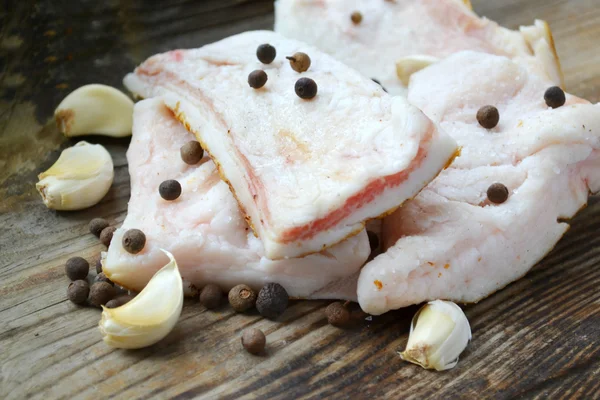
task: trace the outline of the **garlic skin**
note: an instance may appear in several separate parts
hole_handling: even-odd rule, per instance
[[[104,342],[113,347],[128,349],[135,349],[150,346],[158,342],[170,333],[180,316],[183,304],[183,285],[176,261],[170,252],[162,250],[170,259],[169,263],[156,273],[141,292],[129,302],[119,307],[110,309],[103,307],[102,315],[99,326]]]
[[[55,118],[58,128],[65,136],[70,137],[92,134],[97,134],[115,137],[131,136],[133,117],[133,101],[121,91],[109,86],[98,84],[91,84],[80,87],[68,95],[59,105],[55,111]]]
[[[439,300],[435,300],[422,307],[413,318],[408,343],[405,351],[399,354],[403,360],[419,365],[426,369],[434,369],[440,371],[450,369],[457,365],[459,356],[467,346],[472,337],[469,323],[462,309],[453,302]]]
[[[417,72],[425,68],[430,65],[439,61],[436,57],[424,55],[416,55],[412,56],[408,56],[402,58],[396,62],[396,73],[398,77],[401,81],[404,86],[408,86],[412,74]]]
[[[60,210],[78,210],[90,207],[96,204],[106,195],[112,184],[114,177],[113,161],[107,150],[101,145],[93,145],[82,140],[74,146],[64,150],[56,162],[46,171],[38,175],[40,181],[36,184],[36,188],[40,194],[46,206],[51,209]]]

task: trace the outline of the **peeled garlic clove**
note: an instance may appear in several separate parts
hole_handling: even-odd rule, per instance
[[[131,136],[133,117],[133,101],[123,93],[112,87],[99,84],[91,84],[80,87],[68,95],[59,105],[54,114],[57,125],[60,131],[69,137],[91,134],[98,134],[116,137]]]
[[[412,321],[408,343],[405,351],[400,354],[403,360],[419,365],[427,369],[434,369],[440,371],[450,369],[456,366],[459,356],[466,347],[471,339],[471,331],[469,323],[462,309],[452,302],[447,301],[435,300],[422,307],[415,315]]]
[[[404,86],[408,86],[411,75],[432,64],[440,60],[435,57],[424,55],[416,55],[404,57],[397,61],[396,66],[396,72],[399,79],[400,79]]]
[[[112,158],[108,152],[103,146],[82,141],[70,148],[64,149],[59,158],[49,169],[38,176],[40,180],[35,186],[41,195],[44,202],[48,208],[58,210],[80,210],[95,205],[105,196],[113,182],[114,174]]]
[[[146,347],[154,344],[164,338],[173,329],[182,311],[183,299],[183,288],[182,279],[176,262],[172,254],[162,249],[171,261],[155,274],[145,287],[137,296],[127,303],[119,307],[110,309],[104,307],[99,325],[104,342],[113,347],[131,349]]]

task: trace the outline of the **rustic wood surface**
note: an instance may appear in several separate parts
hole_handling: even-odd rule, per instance
[[[117,226],[124,218],[130,192],[125,153],[129,140],[89,138],[106,146],[114,157],[116,173],[113,188],[99,205],[81,212],[54,212],[46,209],[34,189],[37,174],[53,163],[61,150],[77,141],[63,138],[50,121],[53,109],[67,93],[83,84],[97,82],[121,87],[121,77],[150,54],[179,47],[195,47],[244,30],[272,27],[272,1],[219,0],[158,2],[72,1],[41,2],[2,0],[0,7],[0,351],[0,398],[167,398],[367,398],[376,397],[421,399],[426,398],[599,398],[600,383],[600,198],[591,198],[589,206],[572,221],[572,228],[545,260],[522,279],[476,305],[465,307],[475,338],[455,369],[441,374],[402,362],[395,352],[406,344],[409,322],[416,306],[358,322],[354,328],[342,330],[328,326],[323,314],[327,301],[295,301],[278,322],[266,321],[256,314],[238,315],[226,307],[210,313],[193,301],[187,301],[176,329],[163,342],[142,351],[113,350],[102,343],[97,327],[100,311],[76,306],[65,300],[67,283],[62,267],[67,259],[78,254],[92,261],[105,248],[86,230],[89,219],[103,215]],[[474,10],[511,28],[530,23],[535,17],[548,20],[553,28],[569,91],[594,101],[600,101],[600,0],[473,0]],[[240,331],[247,326],[259,327],[268,335],[268,355],[255,358],[240,349]]]

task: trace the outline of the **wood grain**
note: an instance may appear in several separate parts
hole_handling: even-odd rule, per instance
[[[54,107],[71,90],[86,83],[99,82],[120,87],[122,76],[150,54],[179,47],[195,47],[244,30],[272,27],[272,1],[224,0],[153,2],[44,2],[35,5],[30,1],[5,1],[0,4],[0,224],[0,398],[180,398],[271,398],[275,399],[364,398],[562,398],[600,399],[600,235],[600,200],[596,196],[572,222],[572,228],[551,254],[522,279],[481,302],[465,308],[472,326],[474,339],[455,370],[436,374],[402,362],[395,352],[405,346],[410,319],[416,306],[357,322],[353,329],[341,330],[328,325],[322,313],[327,302],[295,301],[278,322],[261,319],[257,314],[238,315],[226,307],[210,313],[193,301],[187,301],[179,324],[165,340],[150,348],[136,351],[113,350],[102,344],[97,326],[100,311],[76,306],[65,300],[67,280],[63,275],[64,261],[77,254],[92,261],[104,248],[87,230],[88,220],[101,215],[117,226],[124,219],[130,190],[125,156],[128,140],[89,138],[108,147],[115,162],[115,183],[103,202],[88,210],[68,213],[47,211],[34,190],[36,175],[57,159],[60,150],[76,142],[64,139],[49,121]],[[472,1],[476,11],[512,29],[541,17],[551,23],[570,92],[600,102],[600,8],[596,0],[507,0],[492,2]],[[241,350],[240,332],[251,325],[267,333],[268,349],[266,356],[254,357]]]

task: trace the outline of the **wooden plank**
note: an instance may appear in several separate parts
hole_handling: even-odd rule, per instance
[[[247,29],[269,28],[272,24],[272,2],[265,0],[177,1],[154,5],[139,1],[119,3],[48,2],[34,6],[32,0],[6,2],[0,9],[0,140],[0,248],[0,398],[91,398],[114,396],[118,398],[356,398],[379,397],[419,399],[426,398],[597,398],[600,391],[600,268],[600,198],[592,198],[588,207],[572,221],[572,229],[545,260],[522,279],[476,305],[465,307],[475,338],[456,369],[442,373],[429,372],[401,361],[395,352],[406,344],[409,323],[416,306],[358,322],[352,329],[342,330],[328,326],[322,313],[327,302],[295,301],[278,322],[263,320],[257,314],[237,315],[226,307],[210,313],[193,301],[187,301],[179,325],[164,341],[151,348],[134,351],[113,350],[102,344],[97,327],[99,311],[75,306],[65,300],[67,281],[63,274],[63,263],[74,254],[93,260],[104,247],[86,231],[89,219],[101,215],[117,225],[123,221],[130,192],[125,155],[128,139],[88,139],[106,145],[115,160],[115,184],[101,204],[84,211],[68,213],[47,211],[33,188],[37,175],[56,159],[60,150],[78,141],[64,139],[49,120],[55,106],[70,90],[86,83],[100,82],[119,87],[124,74],[152,53],[179,47],[195,47]],[[538,17],[550,21],[570,91],[593,101],[600,101],[600,56],[597,39],[600,33],[600,8],[590,0],[473,1],[475,10],[513,29]],[[238,335],[248,325],[263,329],[268,335],[268,354],[260,358],[242,352]]]

